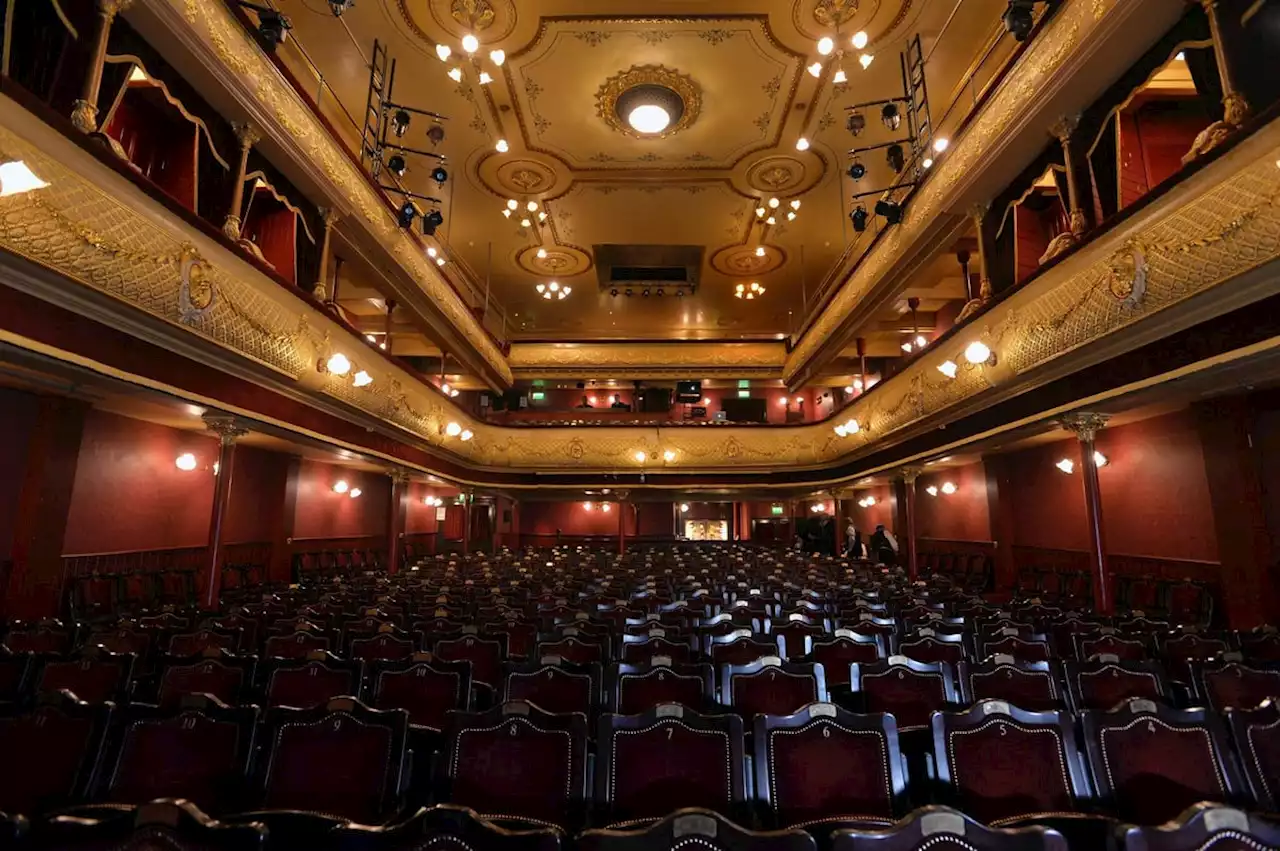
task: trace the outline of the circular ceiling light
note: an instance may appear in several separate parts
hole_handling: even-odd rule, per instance
[[[615,107],[617,113],[634,132],[647,136],[660,134],[679,121],[684,112],[684,101],[676,91],[663,85],[653,84],[640,84],[627,89],[618,96]]]

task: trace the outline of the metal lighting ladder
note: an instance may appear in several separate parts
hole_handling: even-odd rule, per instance
[[[382,127],[385,117],[385,109],[384,104],[388,96],[387,88],[389,80],[388,71],[389,58],[387,48],[375,39],[370,66],[370,78],[362,133],[361,156],[362,165],[366,166],[376,179],[381,167],[380,155],[382,138]]]
[[[907,108],[910,134],[913,138],[912,145],[917,163],[931,155],[933,135],[925,74],[925,61],[918,32],[909,42],[903,58],[903,76],[904,92],[907,98]]]

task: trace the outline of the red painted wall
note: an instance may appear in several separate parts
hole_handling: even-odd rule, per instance
[[[845,506],[849,516],[853,519],[855,527],[863,536],[864,543],[876,526],[883,524],[891,533],[898,534],[895,528],[896,502],[890,487],[885,484],[857,490],[851,500],[846,500]],[[858,505],[858,501],[868,496],[874,496],[877,504],[865,508]]]
[[[294,540],[325,538],[385,537],[391,486],[389,477],[375,473],[359,472],[303,458],[299,467],[297,501],[294,522]],[[346,481],[350,488],[358,488],[363,492],[359,498],[333,492],[333,484],[341,479]]]
[[[1202,450],[1189,412],[1183,411],[1101,431],[1096,446],[1110,462],[1099,470],[1107,550],[1115,554],[1216,561],[1218,554]],[[1016,545],[1081,551],[1088,548],[1082,479],[1078,470],[1068,476],[1053,465],[1064,456],[1079,464],[1079,452],[1075,439],[1065,439],[1014,453],[1011,464]]]
[[[66,555],[201,546],[206,544],[212,505],[214,479],[212,467],[217,457],[218,441],[205,434],[178,430],[95,410],[86,419],[63,546]],[[197,455],[198,468],[189,472],[176,468],[175,458],[186,451]]]
[[[553,539],[558,528],[563,536],[616,536],[618,532],[618,503],[612,503],[610,512],[603,511],[599,503],[594,503],[594,510],[587,510],[582,502],[541,502],[529,501],[521,504],[520,517],[520,535],[525,536],[549,536]],[[624,514],[626,518],[626,532],[628,536],[635,534],[634,513],[628,508]]]
[[[439,498],[451,503],[458,494],[457,489],[439,487],[420,482],[411,482],[409,486],[405,530],[405,534],[436,534],[443,524],[437,520],[437,507],[425,505],[424,500],[429,496]]]
[[[918,536],[922,538],[963,541],[992,541],[989,518],[985,468],[979,463],[921,475],[917,481],[916,510]],[[931,486],[941,488],[946,481],[957,485],[956,493],[947,495],[940,490],[936,496],[931,496],[926,489]]]
[[[277,511],[282,513],[290,456],[253,447],[241,445],[236,448],[232,492],[224,529],[225,543],[270,542]]]
[[[36,421],[38,409],[36,396],[19,391],[0,388],[0,411],[5,412],[0,418],[0,562],[11,558],[14,529],[25,469],[28,446]]]

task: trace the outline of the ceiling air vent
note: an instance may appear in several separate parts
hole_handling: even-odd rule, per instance
[[[703,248],[699,246],[665,245],[593,245],[599,288],[616,297],[682,297],[696,293],[703,257]]]

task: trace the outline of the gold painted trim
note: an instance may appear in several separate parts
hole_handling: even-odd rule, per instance
[[[109,55],[104,58],[104,62],[116,64],[126,63],[139,67],[147,77],[147,84],[159,88],[165,100],[176,108],[187,120],[196,125],[203,135],[213,157],[225,170],[230,170],[230,163],[220,155],[204,120],[190,113],[182,102],[170,92],[164,81],[152,76],[139,58],[131,55]],[[102,122],[103,128],[109,123],[129,87],[131,81],[127,79],[117,94],[108,113]]]
[[[244,181],[246,185],[253,183],[252,189],[262,188],[267,190],[272,197],[294,213],[301,224],[308,240],[315,245],[315,239],[301,210],[284,195],[278,191],[268,179],[262,170],[256,170],[245,175]],[[253,192],[249,196],[249,207],[252,206]],[[246,221],[248,217],[248,206],[243,217]]]
[[[595,95],[597,116],[614,130],[632,138],[647,140],[668,138],[686,129],[696,121],[701,112],[701,88],[693,78],[683,72],[659,64],[655,65],[636,65],[610,77],[600,86]],[[659,133],[640,133],[633,128],[617,113],[617,102],[623,94],[639,86],[657,86],[675,93],[681,102],[682,111],[678,120]]]

